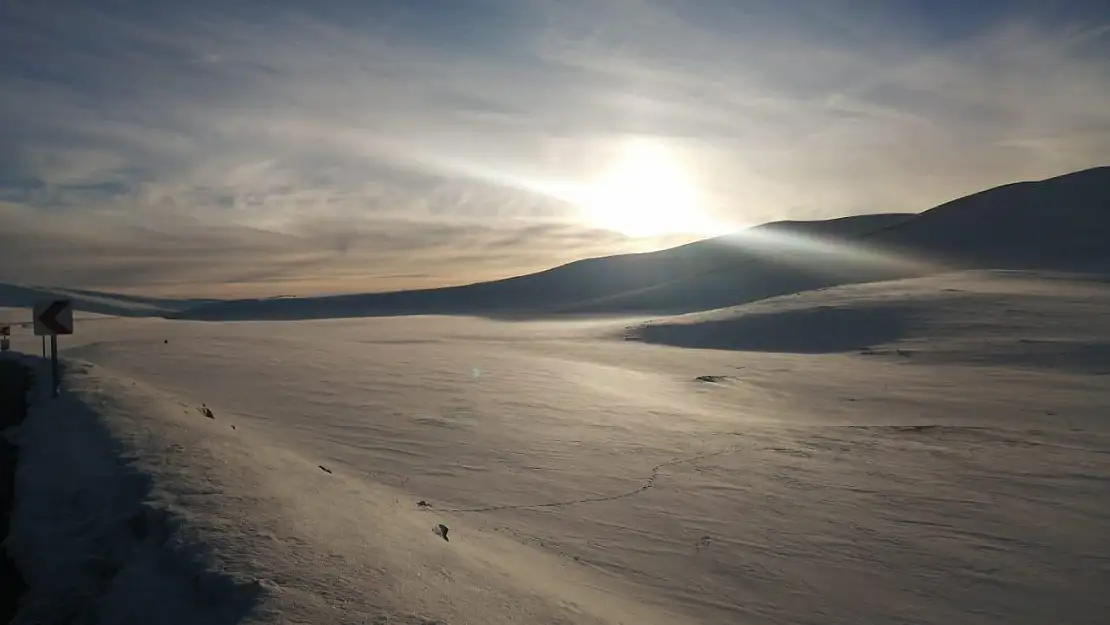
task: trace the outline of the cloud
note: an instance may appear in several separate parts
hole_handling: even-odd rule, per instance
[[[278,288],[367,290],[462,281],[540,268],[583,256],[641,249],[691,237],[633,242],[600,230],[568,198],[611,164],[628,137],[651,136],[687,167],[710,213],[736,227],[778,219],[821,218],[860,212],[920,210],[966,193],[1020,179],[1041,178],[1110,161],[1110,27],[1081,14],[1046,16],[1027,11],[973,10],[945,1],[926,17],[884,5],[831,1],[782,6],[750,0],[689,3],[659,0],[531,0],[445,5],[434,11],[406,4],[203,2],[10,3],[0,10],[0,135],[0,215],[4,216],[3,279],[101,286],[197,290],[209,279],[222,291]]]
[[[1101,139],[1110,125],[1110,65],[1106,26],[1036,21],[1017,15],[1000,15],[981,29],[956,40],[937,41],[935,36],[898,22],[894,16],[871,15],[847,31],[826,26],[828,13],[803,12],[799,15],[757,13],[743,21],[718,20],[718,25],[695,24],[664,12],[634,22],[610,15],[597,22],[626,26],[569,38],[563,33],[544,49],[552,59],[601,77],[656,103],[655,111],[683,111],[690,114],[677,135],[699,144],[701,172],[718,194],[722,210],[751,210],[728,204],[729,198],[750,198],[766,207],[761,215],[789,212],[789,206],[819,207],[825,214],[864,209],[923,209],[958,194],[1018,179],[1047,176],[1101,164],[1110,159],[1110,144]],[[1058,137],[1054,150],[1042,150],[1028,138]],[[620,3],[624,9],[642,11],[643,3]],[[1028,149],[1013,150],[1016,140]],[[749,3],[735,4],[741,14]]]
[[[633,241],[611,232],[553,223],[512,227],[458,222],[423,222],[392,218],[370,218],[357,221],[327,217],[306,218],[290,223],[280,232],[220,221],[165,214],[158,220],[135,220],[122,214],[74,213],[51,223],[25,207],[0,204],[0,217],[8,227],[0,230],[0,282],[34,285],[75,285],[102,290],[190,297],[222,297],[379,291],[429,287],[508,277],[523,271],[538,271],[583,257],[637,251],[688,242],[688,236]]]

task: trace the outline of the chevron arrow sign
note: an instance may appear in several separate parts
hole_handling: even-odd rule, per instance
[[[34,334],[38,336],[63,335],[73,334],[73,312],[71,300],[64,299],[41,302],[34,307]]]

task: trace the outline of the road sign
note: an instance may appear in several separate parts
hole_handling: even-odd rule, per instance
[[[73,334],[73,312],[71,300],[65,299],[54,300],[41,302],[35,306],[33,318],[34,326],[34,334],[41,336],[66,335]]]
[[[11,329],[9,325],[2,325],[4,326],[0,326],[0,336],[10,336],[11,333]]]

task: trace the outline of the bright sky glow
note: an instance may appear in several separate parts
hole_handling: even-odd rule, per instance
[[[731,230],[723,223],[714,223],[706,216],[696,185],[686,174],[682,165],[663,147],[650,142],[636,141],[624,146],[618,158],[598,179],[587,186],[579,203],[584,212],[584,221],[633,237],[650,237],[677,233],[707,235],[723,234]]]
[[[955,197],[1016,180],[1038,179],[1110,162],[1110,15],[1100,3],[827,0],[787,3],[756,0],[543,0],[448,2],[133,0],[104,3],[66,1],[0,3],[0,281],[189,294],[269,294],[375,290],[465,282],[536,270],[587,256],[653,249],[764,221],[925,209]]]

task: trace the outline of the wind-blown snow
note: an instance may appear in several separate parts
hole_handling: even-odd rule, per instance
[[[784,296],[715,311],[659,319],[628,329],[626,339],[684,347],[765,352],[812,353],[857,352],[875,356],[878,346],[899,343],[897,352],[918,362],[978,363],[1110,374],[1110,275],[1052,274],[1016,271],[982,271],[938,275],[926,278],[844,286]]]
[[[858,349],[801,349],[784,342],[694,350],[621,339],[645,320],[507,323],[465,318],[420,317],[302,322],[204,323],[157,320],[104,320],[63,341],[71,369],[62,411],[29,419],[31,448],[47,444],[47,430],[73,430],[69,446],[88,438],[97,457],[125,457],[114,469],[143,476],[121,509],[165,510],[171,550],[159,556],[172,582],[199,570],[214,590],[211,610],[251,609],[245,622],[443,623],[1105,623],[1110,583],[1110,492],[1109,378],[1096,361],[1078,361],[1074,347],[1106,340],[1107,285],[1039,274],[975,273],[820,291],[760,304],[759,314],[794,324],[812,310],[868,311],[867,328],[903,307],[908,321],[865,337]],[[737,310],[655,321],[646,328],[687,326],[704,338],[708,322],[735,323]],[[28,510],[47,510],[41,494],[69,497],[75,485],[59,476],[51,489],[21,482]],[[88,469],[57,474],[71,480],[110,473],[108,465],[88,460]],[[1017,357],[1052,345],[1054,361]],[[34,353],[34,338],[19,335],[15,347]],[[440,522],[449,528],[449,541],[432,532]],[[112,595],[128,595],[124,577]]]
[[[588,259],[534,274],[458,287],[413,291],[219,302],[186,309],[171,315],[178,318],[219,321],[313,319],[421,314],[467,314],[491,316],[546,317],[571,314],[663,315],[706,311],[814,289],[962,270],[1017,269],[1047,271],[1110,271],[1110,166],[1080,171],[1040,181],[1006,185],[954,200],[917,215],[892,214],[864,215],[815,222],[777,222],[659,252]]]

